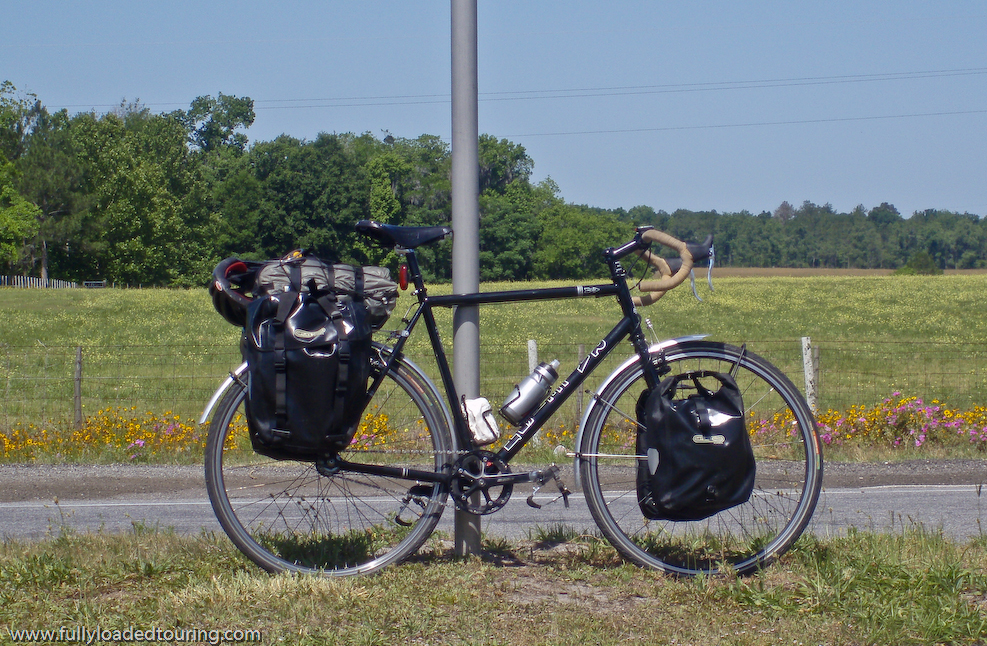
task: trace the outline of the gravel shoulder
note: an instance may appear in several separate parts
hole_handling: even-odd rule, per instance
[[[96,465],[0,464],[0,502],[14,502],[67,500],[97,500],[172,495],[177,498],[196,498],[205,496],[204,469],[199,465]]]
[[[987,482],[987,460],[959,459],[955,460],[916,460],[900,462],[862,463],[824,463],[824,486],[833,488],[864,487],[895,485],[979,485]]]
[[[117,498],[131,498],[172,496],[178,499],[193,499],[205,496],[203,467],[199,465],[88,465],[0,464],[0,502],[14,502],[68,500],[111,500]],[[987,482],[987,460],[916,460],[901,462],[867,463],[824,463],[824,486],[830,488],[847,488],[898,485],[979,485]],[[564,470],[563,479],[571,483],[572,475],[571,468]]]

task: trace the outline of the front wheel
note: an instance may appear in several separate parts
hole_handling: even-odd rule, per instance
[[[743,396],[747,427],[755,455],[756,475],[753,493],[746,502],[699,521],[648,520],[640,509],[637,496],[637,464],[646,457],[637,455],[635,406],[646,387],[639,358],[625,363],[602,385],[585,418],[578,449],[577,464],[589,508],[602,532],[622,555],[640,565],[680,575],[713,574],[728,566],[740,574],[752,572],[784,553],[801,534],[812,516],[822,484],[822,457],[814,417],[796,387],[779,370],[757,355],[729,345],[704,341],[684,341],[651,351],[664,353],[669,376],[694,371],[732,372]]]
[[[269,459],[253,452],[244,417],[245,384],[236,380],[225,394],[212,417],[206,447],[205,477],[209,497],[219,522],[235,545],[260,567],[271,572],[287,571],[339,576],[371,573],[413,555],[430,536],[447,502],[448,485],[319,468],[315,463]],[[411,364],[398,360],[370,402],[351,446],[340,455],[352,463],[442,472],[449,469],[455,450],[447,414],[429,380]],[[371,361],[373,378],[378,376],[389,351],[379,345]]]

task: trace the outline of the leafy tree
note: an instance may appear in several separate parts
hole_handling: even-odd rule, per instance
[[[312,142],[284,136],[248,147],[245,132],[254,120],[252,99],[223,94],[197,97],[188,109],[155,116],[139,105],[125,105],[108,115],[49,113],[33,95],[20,95],[8,81],[0,85],[0,150],[13,165],[4,169],[3,259],[16,258],[22,271],[44,275],[50,270],[66,277],[103,277],[116,281],[177,285],[199,283],[223,254],[267,259],[299,246],[348,261],[393,264],[396,258],[354,236],[352,224],[363,217],[404,225],[448,225],[451,219],[450,146],[433,134],[409,139],[386,134],[382,140],[368,133],[321,134]],[[895,267],[925,251],[938,267],[987,267],[987,223],[976,215],[930,210],[905,218],[888,202],[868,211],[862,204],[846,214],[806,201],[798,209],[785,201],[774,211],[729,213],[656,210],[646,205],[610,210],[567,204],[551,179],[532,187],[530,179],[534,163],[522,146],[484,133],[479,139],[481,274],[484,280],[548,277],[583,278],[601,273],[598,251],[631,235],[631,225],[652,225],[686,240],[699,240],[714,232],[719,263],[743,266]],[[451,276],[451,241],[420,249],[423,266],[432,280]],[[36,221],[24,239],[23,214],[30,211]]]
[[[14,85],[8,81],[3,81],[0,85],[0,154],[8,161],[15,161],[21,154],[25,133],[30,130],[30,109],[37,99],[33,94],[19,95]]]
[[[88,275],[131,284],[172,285],[204,283],[213,258],[208,245],[213,233],[201,208],[197,168],[186,146],[186,132],[180,123],[170,116],[154,115],[137,104],[124,105],[115,113],[98,117],[93,114],[81,115],[72,123],[73,137],[83,171],[83,186],[91,197],[78,247],[89,257]]]
[[[943,270],[938,267],[930,254],[925,251],[918,251],[912,255],[906,265],[895,272],[896,274],[905,275],[935,275],[942,274]]]
[[[663,211],[656,212],[653,208],[645,205],[638,205],[630,209],[625,213],[618,211],[615,213],[621,221],[627,222],[636,226],[653,226],[661,230],[667,229],[670,218],[669,214]]]
[[[403,176],[399,190],[403,204],[407,205],[406,215],[411,223],[425,225],[448,224],[450,220],[451,190],[451,154],[448,144],[435,135],[423,135],[415,139],[398,139],[393,143],[394,150],[410,167],[407,173]]]
[[[408,165],[408,170],[400,177],[398,189],[403,213],[402,224],[414,226],[448,226],[451,222],[451,156],[449,146],[439,137],[432,135],[423,135],[414,139],[395,138],[389,146]],[[418,250],[423,271],[429,280],[447,280],[451,278],[451,258],[452,240],[446,240],[434,245],[429,245]]]
[[[880,205],[872,209],[867,213],[867,217],[874,225],[879,230],[884,230],[902,221],[902,217],[896,208],[891,204],[884,202]]]
[[[516,182],[506,187],[505,195],[499,195],[490,189],[480,196],[480,280],[526,280],[532,277],[533,257],[537,245],[538,221],[534,212],[531,187],[525,182]]]
[[[211,217],[216,223],[216,234],[214,240],[215,254],[217,258],[236,256],[243,258],[261,260],[267,257],[258,237],[262,227],[260,206],[263,199],[263,184],[256,174],[252,156],[235,154],[230,151],[221,151],[204,159],[201,170],[206,207]]]
[[[340,257],[344,260],[351,260],[356,236],[352,225],[369,214],[370,187],[365,173],[354,161],[340,136],[322,133],[312,142],[304,142],[287,136],[255,145],[250,149],[250,157],[259,185],[255,238],[259,243],[256,248],[268,257],[277,257],[294,248],[307,248],[327,258]]]
[[[479,163],[479,188],[481,194],[488,191],[503,194],[508,186],[518,181],[525,183],[529,181],[534,164],[521,145],[513,143],[506,139],[499,140],[488,134],[480,134],[478,143]]]
[[[39,210],[25,198],[18,194],[14,187],[15,166],[0,154],[0,262],[10,263],[18,258],[24,240],[34,235],[38,227],[37,219]]]
[[[227,146],[244,152],[248,141],[245,133],[240,131],[249,128],[255,118],[253,100],[248,97],[238,97],[219,93],[217,99],[210,96],[200,96],[193,100],[188,111],[181,110],[174,112],[172,116],[182,123],[188,133],[189,141],[195,148],[208,153]]]
[[[73,143],[68,113],[64,110],[52,115],[39,101],[30,110],[31,129],[24,136],[21,155],[16,164],[20,174],[17,182],[22,194],[38,207],[38,233],[25,247],[25,270],[31,272],[37,269],[42,279],[48,279],[49,267],[53,261],[58,274],[70,275],[71,269],[67,262],[67,246],[71,249],[71,240],[79,235],[80,217],[85,208],[87,198],[82,189],[82,169],[77,159]]]
[[[370,192],[369,201],[371,218],[377,221],[385,223],[400,222],[402,206],[399,199],[400,179],[409,172],[411,168],[409,164],[393,152],[388,152],[372,158],[367,163],[365,167],[370,184]]]
[[[538,218],[540,230],[539,243],[534,255],[534,274],[536,278],[553,279],[566,279],[602,277],[606,272],[601,253],[605,248],[627,240],[634,232],[629,224],[621,222],[612,214],[565,204],[558,196],[554,195],[550,205],[539,213]],[[540,189],[543,193],[548,187],[541,185]]]

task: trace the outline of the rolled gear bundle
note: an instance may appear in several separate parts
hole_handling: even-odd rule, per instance
[[[388,268],[375,266],[359,267],[338,263],[332,264],[300,251],[294,251],[280,259],[263,262],[242,260],[234,257],[223,260],[214,270],[209,290],[215,308],[225,320],[238,327],[243,327],[246,323],[248,306],[257,296],[289,290],[291,286],[291,266],[299,267],[301,274],[301,285],[314,293],[326,292],[348,300],[362,300],[367,309],[368,321],[373,329],[380,329],[388,319],[395,306],[398,295],[398,284],[391,279]]]

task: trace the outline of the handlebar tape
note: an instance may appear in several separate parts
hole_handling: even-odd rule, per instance
[[[634,297],[634,306],[644,306],[652,304],[658,300],[668,291],[678,286],[690,275],[695,261],[708,258],[712,240],[712,235],[702,244],[688,244],[658,230],[650,229],[641,233],[641,240],[648,242],[657,242],[679,253],[679,259],[673,259],[671,264],[663,258],[649,250],[634,251],[655,269],[659,278],[640,282],[639,288],[644,292],[650,292],[639,297]]]

